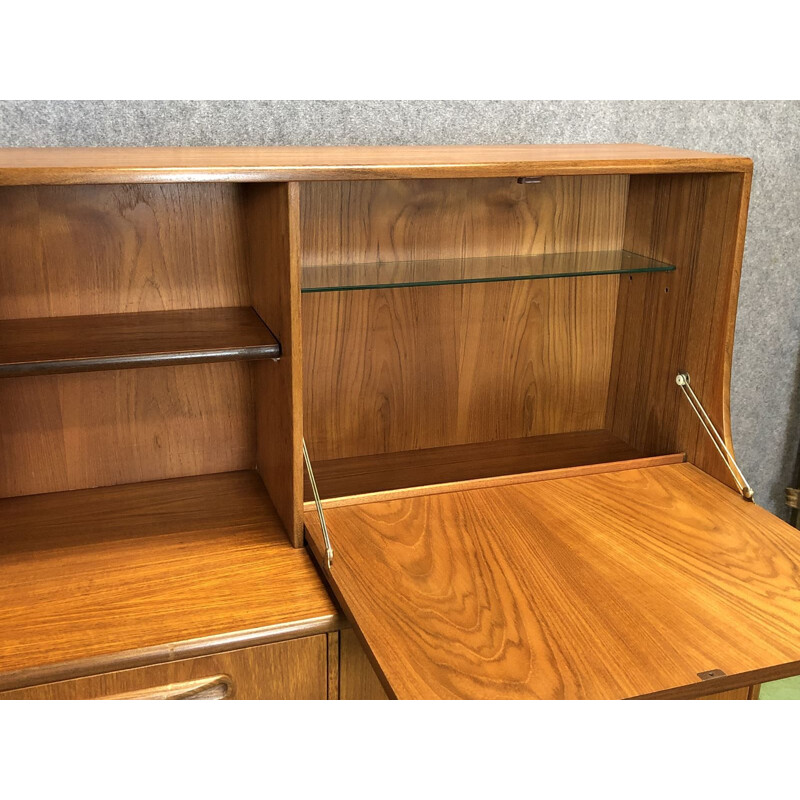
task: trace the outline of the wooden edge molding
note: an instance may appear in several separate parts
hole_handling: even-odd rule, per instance
[[[0,186],[35,185],[72,185],[95,184],[237,182],[245,183],[342,180],[350,181],[388,179],[441,178],[495,178],[514,177],[533,172],[538,176],[562,176],[618,174],[650,174],[735,172],[752,173],[752,161],[734,158],[709,162],[691,159],[670,161],[617,161],[502,164],[406,165],[303,167],[242,168],[238,167],[206,168],[3,168],[0,172]]]
[[[720,692],[750,687],[750,699],[758,699],[761,684],[796,676],[800,674],[800,661],[792,662],[762,669],[706,680],[701,680],[695,683],[658,692],[634,697],[627,699],[695,699]]]
[[[338,614],[243,631],[220,634],[173,643],[142,648],[56,664],[8,672],[0,676],[0,691],[25,688],[31,686],[96,675],[108,672],[165,663],[260,645],[280,642],[339,630],[348,623]]]
[[[465,491],[516,484],[521,484],[602,473],[661,466],[685,462],[685,453],[677,453],[660,456],[646,457],[621,461],[562,468],[526,473],[506,475],[389,490],[321,500],[323,508],[335,508],[381,502],[405,498]],[[314,500],[303,502],[304,513],[316,511]]]
[[[278,182],[312,180],[351,180],[427,178],[518,177],[529,175],[566,175],[716,172],[752,173],[752,159],[737,156],[631,143],[627,144],[398,147],[132,148],[0,148],[0,185],[40,185],[201,182]]]

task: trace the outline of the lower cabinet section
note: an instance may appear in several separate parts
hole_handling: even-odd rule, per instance
[[[2,692],[0,699],[327,699],[327,643],[324,634],[163,664],[131,669]]]
[[[355,634],[352,630],[342,630],[339,634],[339,700],[384,700],[389,698],[384,689]]]
[[[698,698],[704,700],[743,700],[758,699],[758,694],[759,686],[753,686],[732,690],[726,691]]]
[[[317,635],[167,663],[112,672],[0,692],[0,700],[147,699],[220,700],[225,699],[300,699],[383,700],[389,697],[352,629]],[[759,686],[753,686],[709,695],[699,699],[739,700],[757,699]]]

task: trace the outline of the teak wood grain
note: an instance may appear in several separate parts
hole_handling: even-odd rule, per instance
[[[354,635],[311,636],[340,627],[337,611],[307,553],[289,546],[303,543],[302,434],[333,493],[524,468],[528,476],[490,475],[460,488],[443,482],[326,502],[335,555],[330,576],[390,694],[402,697],[525,697],[722,696],[763,680],[799,673],[800,547],[785,526],[700,471],[727,480],[723,466],[673,382],[683,368],[730,444],[728,388],[736,301],[752,163],[749,159],[640,145],[339,148],[0,149],[0,332],[34,330],[50,338],[49,348],[72,346],[98,315],[124,315],[124,322],[251,308],[282,344],[282,359],[0,379],[0,582],[0,687],[72,692],[177,696],[219,689],[226,673],[258,696],[378,696],[371,668]],[[548,279],[526,283],[382,290],[300,296],[301,268],[457,259],[624,249],[676,265],[673,274]],[[292,687],[261,656],[264,643],[313,636],[280,652],[309,648]],[[320,552],[318,521],[305,513],[312,549]],[[524,436],[526,454],[490,453]],[[607,462],[625,445],[645,459]],[[701,683],[696,673],[721,668],[728,676]]]
[[[674,380],[678,372],[688,371],[693,388],[732,452],[729,393],[733,337],[751,176],[744,174],[718,175],[635,176],[631,178],[624,248],[676,265],[675,272],[632,276],[632,280],[621,279],[606,426],[636,447],[649,452],[685,451],[689,460],[728,485],[734,485],[724,463]]]
[[[4,220],[0,242],[0,319],[33,318],[222,307],[250,306],[242,186],[219,184],[204,185],[13,187],[0,188],[0,219]]]
[[[327,634],[327,699],[332,700],[339,699],[339,631],[332,631]]]
[[[0,320],[0,377],[72,372],[219,361],[280,357],[280,344],[252,308],[225,308],[30,319]]]
[[[232,362],[84,373],[71,375],[49,375],[1,379],[0,389],[0,497],[52,492],[254,468],[256,461],[256,439],[253,388],[249,364]]]
[[[248,247],[248,262],[253,306],[281,342],[282,358],[277,362],[254,364],[257,444],[257,468],[283,522],[290,540],[297,548],[303,545],[302,512],[302,341],[300,321],[300,265],[299,186],[291,184],[267,184],[248,187],[245,195]]]
[[[338,700],[384,700],[388,697],[354,632],[349,629],[343,629],[339,635],[339,689]]]
[[[623,237],[628,178],[625,174],[596,176],[548,177],[535,184],[521,184],[509,178],[460,180],[339,181],[304,184],[301,195],[303,267],[525,255],[618,249]]]
[[[318,635],[153,666],[116,671],[103,674],[8,691],[0,693],[0,700],[147,699],[169,696],[170,688],[191,682],[200,684],[216,677],[224,678],[226,683],[219,694],[210,694],[212,699],[326,699],[326,668],[325,635]],[[180,697],[180,691],[172,693]]]
[[[595,430],[517,439],[486,442],[315,462],[313,468],[320,496],[327,498],[499,476],[635,459],[642,455],[619,438],[603,430]],[[304,497],[306,501],[313,499],[310,484],[306,478]]]
[[[291,546],[257,473],[250,471],[0,500],[0,617],[4,621],[0,648],[0,684],[5,688],[35,682],[35,672],[65,664],[73,674],[76,661],[112,669],[131,652],[144,647],[151,662],[172,660],[183,644],[224,634],[229,647],[269,640],[271,632],[285,639],[288,625],[308,633],[337,628],[337,612],[307,552]]]
[[[618,275],[496,284],[422,287],[304,295],[302,300],[304,357],[304,430],[310,453],[314,461],[603,428],[619,280]],[[348,263],[416,259],[619,249],[623,237],[627,176],[546,177],[540,184],[521,185],[509,180],[405,181],[304,185],[301,198],[304,268],[344,261]]]
[[[147,182],[159,183],[198,181],[272,181],[436,177],[538,176],[547,174],[684,172],[709,171],[752,171],[752,160],[740,157],[640,144],[570,144],[562,145],[524,145],[404,147],[273,147],[253,148],[231,147],[201,148],[181,147],[159,148],[0,148],[0,184],[128,183]]]
[[[329,509],[326,515],[335,554],[329,578],[395,696],[402,698],[616,698],[640,696],[701,696],[800,672],[800,576],[800,544],[793,529],[688,463]],[[319,551],[320,531],[313,512],[305,515],[313,550]],[[728,677],[702,682],[697,673],[720,668]]]

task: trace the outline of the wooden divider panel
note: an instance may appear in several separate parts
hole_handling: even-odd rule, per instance
[[[256,395],[257,460],[258,470],[293,543],[299,547],[303,545],[302,511],[302,343],[300,329],[300,280],[299,187],[296,183],[258,184],[246,187],[246,204],[250,278],[253,306],[281,343],[281,359],[275,363],[267,361],[254,364]]]

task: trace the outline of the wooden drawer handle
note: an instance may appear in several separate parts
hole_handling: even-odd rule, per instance
[[[227,698],[233,692],[233,682],[230,676],[223,674],[191,681],[169,684],[162,686],[105,696],[97,699],[112,700],[219,700]]]

